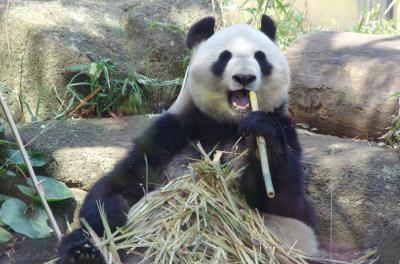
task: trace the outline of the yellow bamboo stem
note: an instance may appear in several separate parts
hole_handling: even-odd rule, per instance
[[[262,172],[266,189],[268,197],[270,198],[274,198],[275,197],[275,193],[272,181],[271,176],[268,160],[266,145],[266,144],[265,140],[263,136],[256,136],[257,146],[258,147],[261,164]],[[258,105],[257,96],[255,92],[250,90],[249,95],[250,99],[251,107],[253,111],[258,111],[259,109]]]

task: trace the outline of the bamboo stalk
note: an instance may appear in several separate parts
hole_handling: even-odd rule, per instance
[[[27,153],[23,144],[20,136],[11,113],[6,102],[4,98],[0,91],[0,102],[9,124],[12,131],[19,147],[21,153],[28,170],[29,174],[30,175],[35,189],[38,194],[43,205],[49,218],[59,241],[61,241],[62,234],[59,228],[50,208],[44,196],[43,189],[38,185],[40,184],[37,179],[35,173],[33,169]]]
[[[266,144],[265,140],[263,136],[256,136],[257,146],[258,147],[261,164],[262,172],[266,189],[267,190],[267,194],[269,198],[273,198],[275,197],[275,193],[272,181],[271,176],[268,160],[266,145]],[[251,106],[253,111],[258,111],[259,109],[258,105],[257,96],[255,92],[250,90],[249,94]]]
[[[81,101],[75,108],[70,111],[69,111],[67,115],[70,116],[72,115],[78,110],[86,103],[99,93],[101,90],[101,88],[97,88],[96,90],[92,92],[81,100]]]

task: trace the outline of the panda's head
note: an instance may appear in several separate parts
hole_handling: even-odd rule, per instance
[[[192,103],[203,112],[213,118],[220,121],[237,122],[246,112],[251,111],[248,96],[248,91],[252,90],[257,93],[260,110],[270,112],[279,107],[286,104],[288,97],[288,92],[290,84],[290,75],[287,61],[274,42],[276,31],[274,23],[268,16],[263,16],[260,31],[245,24],[237,24],[214,33],[215,21],[214,17],[206,17],[194,24],[190,29],[186,41],[188,46],[193,52],[186,85],[170,110],[174,112],[185,111]]]

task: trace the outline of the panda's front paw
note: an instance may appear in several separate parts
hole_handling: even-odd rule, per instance
[[[92,244],[80,228],[74,231],[70,234],[65,237],[64,238],[60,246],[58,259],[56,264],[104,264],[106,263],[101,253],[96,246]]]
[[[64,255],[60,256],[59,261],[58,259],[57,264],[101,264],[106,263],[101,253],[95,246],[90,243],[85,243],[83,244],[72,248],[67,252]]]
[[[265,113],[261,111],[254,111],[256,112],[251,112],[246,115],[241,121],[238,129],[240,134],[246,136],[250,134],[257,135],[261,135],[270,138],[275,139],[279,137],[281,133],[281,129],[279,124],[277,120],[272,116]]]

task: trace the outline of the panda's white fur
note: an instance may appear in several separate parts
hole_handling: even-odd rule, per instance
[[[264,214],[264,223],[268,228],[271,233],[281,242],[285,244],[290,248],[292,247],[302,252],[308,256],[318,256],[318,244],[316,236],[313,229],[302,222],[293,218],[285,217],[269,214]]]
[[[286,59],[274,42],[269,39],[264,33],[245,24],[237,24],[224,29],[214,34],[193,49],[193,55],[188,70],[187,82],[175,102],[168,111],[175,114],[183,113],[189,108],[191,104],[195,104],[200,110],[217,120],[236,122],[243,116],[232,108],[226,97],[227,92],[242,89],[237,82],[232,81],[232,75],[238,73],[256,75],[256,80],[248,88],[257,92],[260,110],[267,112],[271,112],[287,101],[290,84],[290,71]],[[301,251],[310,256],[316,256],[318,252],[318,243],[313,229],[297,219],[268,214],[264,214],[265,223],[272,233],[282,242]],[[233,54],[224,71],[222,78],[217,78],[210,70],[218,55],[224,50],[228,50]],[[255,51],[263,51],[274,69],[270,75],[263,77],[258,63],[254,58]],[[181,161],[175,161],[174,168]],[[184,154],[185,160],[188,156]]]
[[[225,121],[227,120],[235,122],[241,117],[240,113],[233,110],[230,104],[226,99],[226,92],[242,89],[237,82],[232,81],[232,75],[237,73],[246,74],[252,74],[256,76],[256,81],[250,84],[248,88],[257,92],[260,109],[265,112],[271,112],[287,100],[290,83],[290,73],[287,61],[274,42],[269,39],[266,35],[246,24],[237,24],[224,29],[211,36],[211,37],[198,45],[193,51],[193,56],[188,69],[188,73],[187,82],[175,102],[168,111],[172,113],[183,113],[192,102],[202,111],[208,114],[217,120]],[[210,71],[212,64],[223,50],[228,50],[232,53],[232,57],[229,61],[223,73],[222,79],[215,77]],[[255,51],[263,51],[274,69],[271,75],[267,76],[262,75],[258,64],[254,56]]]

